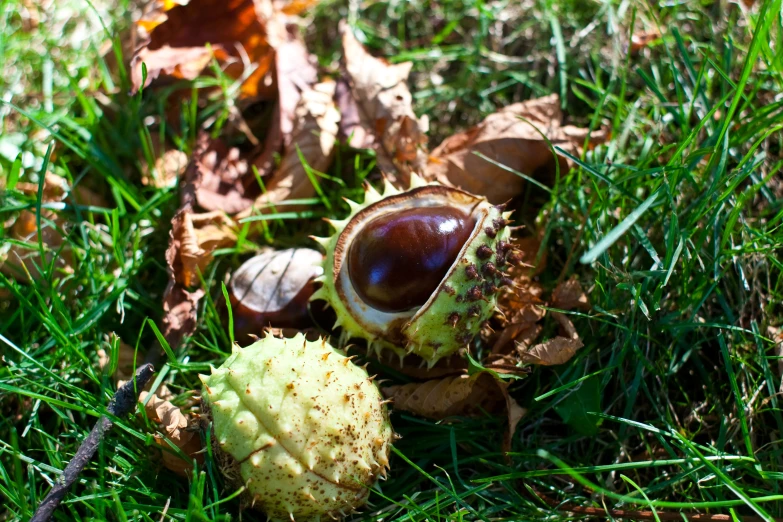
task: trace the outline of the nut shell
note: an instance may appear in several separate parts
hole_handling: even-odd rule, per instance
[[[413,352],[432,365],[439,359],[466,347],[495,309],[497,288],[501,285],[506,252],[502,247],[511,235],[506,221],[510,214],[488,203],[486,199],[460,190],[435,183],[426,184],[413,175],[409,191],[400,192],[387,183],[383,195],[368,187],[363,205],[351,202],[352,212],[346,220],[330,221],[336,231],[330,238],[315,238],[326,250],[323,275],[319,280],[324,284],[312,297],[326,300],[337,315],[336,325],[343,328],[341,344],[353,337],[366,338],[372,350],[390,349],[402,356]],[[446,274],[423,305],[417,308],[400,312],[386,312],[374,308],[364,301],[353,287],[348,271],[347,254],[365,224],[385,214],[411,208],[445,206],[459,209],[467,213],[475,225]]]
[[[338,517],[364,504],[370,488],[379,476],[385,474],[393,432],[379,390],[365,372],[324,340],[311,342],[299,335],[291,339],[265,338],[244,349],[237,348],[221,367],[208,376],[202,376],[205,398],[212,417],[214,436],[219,451],[232,457],[254,506],[263,510],[272,519],[317,520],[324,516]]]

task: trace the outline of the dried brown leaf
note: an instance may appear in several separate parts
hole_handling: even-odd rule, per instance
[[[391,181],[399,186],[408,187],[410,172],[422,174],[426,160],[426,138],[427,124],[426,119],[418,119],[412,109],[412,97],[407,85],[412,63],[389,64],[386,60],[372,57],[357,40],[348,25],[343,23],[341,27],[343,49],[347,83],[339,88],[337,100],[341,115],[341,134],[348,138],[351,146],[357,148],[375,148],[379,167]]]
[[[491,341],[493,346],[491,354],[500,355],[508,353],[513,347],[511,341],[515,341],[528,345],[540,335],[541,328],[537,324],[546,314],[541,297],[543,290],[539,284],[533,281],[526,275],[515,274],[512,269],[513,284],[503,288],[499,295],[498,304],[500,329]]]
[[[536,345],[524,351],[520,350],[520,360],[526,363],[540,365],[557,365],[562,364],[570,360],[582,345],[580,340],[558,336]]]
[[[236,225],[224,212],[216,211],[200,214],[195,214],[185,211],[177,214],[173,220],[172,237],[172,242],[167,253],[167,258],[174,274],[175,281],[187,288],[196,287],[199,282],[199,274],[203,272],[212,259],[212,254],[216,249],[233,246],[236,242]]]
[[[268,39],[267,24],[258,16],[254,0],[194,0],[185,5],[177,5],[163,13],[158,11],[151,14],[142,25],[150,31],[148,41],[136,51],[131,61],[131,76],[134,93],[142,86],[142,63],[146,64],[147,73],[146,86],[161,75],[177,78],[193,79],[200,75],[214,56],[228,75],[236,79],[247,76],[242,85],[241,96],[246,98],[267,97],[272,92],[263,78],[270,72],[273,59],[273,51]]]
[[[478,415],[482,410],[492,413],[497,413],[505,407],[505,389],[507,385],[498,381],[490,373],[482,372],[472,376],[462,375],[430,380],[424,382],[386,387],[382,390],[386,396],[394,401],[394,409],[406,411],[429,418],[438,420],[457,415]]]
[[[631,38],[631,44],[630,49],[632,53],[637,53],[644,48],[650,45],[654,41],[662,37],[661,33],[656,29],[650,29],[634,33]]]
[[[587,129],[561,125],[562,116],[558,95],[550,95],[545,97],[511,105],[489,116],[479,125],[447,138],[431,154],[426,170],[427,177],[486,196],[490,202],[500,204],[520,194],[526,181],[515,174],[474,154],[479,153],[508,168],[545,182],[553,178],[557,163],[562,173],[568,169],[568,162],[562,157],[553,155],[544,136],[555,146],[560,147],[578,156],[588,133]],[[597,141],[603,139],[603,132],[593,132],[590,139]]]
[[[182,412],[179,407],[166,400],[162,399],[155,394],[150,394],[143,390],[139,397],[140,404],[146,401],[145,412],[150,419],[158,424],[163,435],[155,435],[155,442],[164,449],[162,453],[162,461],[165,467],[186,478],[192,470],[192,461],[182,459],[170,451],[166,439],[182,450],[188,456],[196,459],[199,463],[203,462],[203,455],[199,453],[202,449],[201,439],[199,434],[197,421]]]
[[[229,214],[233,214],[246,208],[251,205],[255,194],[248,194],[244,184],[247,175],[252,175],[247,159],[242,156],[238,148],[229,148],[222,139],[211,140],[206,132],[202,132],[199,136],[186,176],[192,183],[198,205],[209,211],[215,211],[220,210]]]
[[[509,451],[513,435],[519,422],[526,412],[524,408],[520,408],[508,392],[509,383],[498,379],[488,372],[480,372],[471,376],[461,375],[426,381],[422,383],[413,383],[383,388],[384,395],[393,400],[393,409],[406,411],[432,419],[440,420],[457,415],[471,416],[480,415],[484,412],[495,413],[505,412],[508,422],[503,441],[503,451]]]
[[[525,363],[549,366],[562,364],[570,360],[583,345],[583,344],[569,318],[563,314],[556,312],[552,312],[552,316],[560,323],[561,329],[561,335],[553,338],[527,349],[523,346],[519,346],[520,361]]]
[[[589,300],[583,290],[581,285],[576,277],[573,277],[560,283],[555,289],[552,294],[552,303],[555,308],[559,308],[565,310],[571,310],[575,309],[584,310],[590,310]]]
[[[340,116],[333,102],[335,84],[331,81],[315,85],[312,89],[304,91],[295,112],[295,122],[290,142],[287,146],[280,165],[267,183],[266,192],[257,198],[251,207],[239,213],[237,219],[248,217],[255,213],[268,211],[276,203],[286,200],[312,197],[316,193],[303,164],[302,158],[310,168],[323,173],[331,166]],[[293,207],[285,207],[289,210]]]
[[[172,349],[178,347],[183,338],[188,337],[195,332],[197,325],[197,319],[198,303],[205,293],[201,288],[190,291],[171,280],[164,295],[163,308],[164,316],[162,320],[162,333]]]
[[[261,148],[243,156],[237,148],[229,148],[220,140],[211,140],[203,133],[193,157],[192,166],[199,206],[207,210],[221,210],[231,214],[246,211],[248,216],[255,199],[259,197],[258,205],[290,198],[311,196],[314,191],[300,163],[296,150],[297,143],[311,166],[317,170],[325,170],[330,165],[339,116],[334,107],[331,94],[328,100],[323,100],[326,93],[333,93],[328,83],[314,86],[318,74],[312,63],[313,59],[295,33],[282,29],[275,39],[274,65],[275,95],[271,121],[264,124],[266,136]],[[266,194],[259,196],[261,191],[250,165],[255,166],[265,185]],[[283,162],[275,173],[275,159],[283,153]],[[301,176],[291,173],[297,169],[301,170]]]

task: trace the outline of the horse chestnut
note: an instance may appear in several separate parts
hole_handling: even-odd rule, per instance
[[[367,223],[352,242],[349,252],[348,271],[355,290],[362,299],[373,308],[386,312],[401,312],[424,304],[444,277],[473,230],[475,223],[462,209],[441,206],[410,208],[383,215]]]
[[[348,218],[340,221],[329,220],[337,232],[329,238],[314,238],[325,248],[324,273],[318,280],[323,284],[311,298],[326,300],[336,314],[335,326],[342,327],[341,344],[356,336],[366,339],[371,350],[390,349],[400,355],[414,353],[432,364],[466,346],[495,310],[497,289],[502,283],[506,252],[498,246],[509,240],[508,216],[503,208],[491,205],[485,198],[435,183],[426,184],[416,176],[412,176],[412,187],[402,193],[387,183],[383,195],[368,187],[363,205],[349,201],[352,211]]]

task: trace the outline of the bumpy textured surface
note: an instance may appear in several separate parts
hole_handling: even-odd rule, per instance
[[[291,339],[265,338],[244,349],[237,348],[221,367],[202,379],[205,399],[212,416],[214,437],[219,449],[233,458],[255,506],[263,510],[272,519],[318,520],[338,517],[365,503],[371,485],[386,471],[393,432],[379,391],[366,372],[324,341],[307,342],[301,334]]]
[[[387,183],[382,195],[369,186],[363,204],[351,202],[351,215],[342,221],[330,221],[336,232],[329,238],[313,238],[325,248],[324,275],[317,279],[323,285],[310,299],[323,299],[337,312],[336,326],[342,327],[341,345],[353,337],[365,338],[372,350],[390,349],[402,357],[409,352],[418,355],[431,364],[465,347],[479,331],[482,323],[492,315],[497,303],[496,294],[505,281],[503,271],[510,248],[508,220],[510,213],[503,213],[502,208],[489,204],[484,198],[435,183],[427,184],[414,175],[409,191],[401,192]],[[384,213],[419,206],[434,206],[446,204],[466,210],[477,221],[473,231],[446,275],[428,301],[418,309],[397,313],[384,313],[374,309],[362,301],[351,287],[345,260],[351,242],[364,224]]]

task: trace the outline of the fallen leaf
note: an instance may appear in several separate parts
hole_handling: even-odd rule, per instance
[[[236,240],[232,221],[223,214],[218,212],[197,215],[193,215],[193,208],[196,202],[196,182],[198,178],[193,169],[188,170],[180,192],[181,206],[172,221],[172,228],[169,234],[169,245],[165,254],[169,278],[169,282],[164,293],[163,303],[162,334],[171,348],[176,349],[183,340],[196,332],[198,304],[205,291],[201,288],[190,289],[199,282],[197,270],[203,270],[212,258],[212,253],[217,247],[233,245]],[[154,362],[165,354],[161,348],[151,357],[147,357],[148,362]]]
[[[487,372],[480,372],[472,376],[461,375],[429,380],[422,383],[411,383],[383,388],[385,396],[393,400],[394,409],[406,411],[429,418],[438,420],[457,415],[472,415],[481,414],[482,410],[491,413],[497,413],[505,407],[505,399],[504,395],[506,384],[498,381]]]
[[[143,404],[146,400],[145,411],[150,419],[158,424],[163,435],[158,434],[154,435],[155,442],[162,448],[162,462],[165,467],[184,477],[188,477],[193,468],[192,460],[194,457],[199,463],[203,463],[202,444],[197,421],[182,412],[180,408],[154,394],[142,391],[139,397],[139,402]],[[191,460],[183,460],[176,454],[172,452],[166,439],[182,450]]]
[[[386,397],[393,400],[393,409],[407,411],[428,418],[439,420],[458,415],[471,416],[482,415],[486,412],[496,414],[505,411],[507,418],[507,428],[503,441],[503,450],[509,452],[513,435],[519,422],[527,411],[519,406],[508,392],[509,383],[495,378],[488,372],[481,371],[471,376],[462,375],[430,380],[425,382],[385,387],[382,391]]]
[[[412,108],[412,98],[407,82],[412,66],[411,62],[390,64],[385,60],[371,56],[357,40],[346,23],[342,23],[341,28],[346,78],[337,93],[337,103],[342,115],[341,134],[347,138],[349,145],[355,148],[374,148],[377,155],[378,166],[391,181],[401,187],[408,188],[410,172],[422,174],[426,161],[426,142],[427,120],[417,118]]]
[[[146,162],[142,163],[142,170],[141,181],[143,185],[158,188],[169,188],[175,186],[177,181],[184,172],[188,164],[188,156],[181,150],[171,149],[157,155],[153,166],[151,170]]]
[[[306,248],[297,248],[278,250],[268,248],[242,264],[232,276],[228,286],[233,315],[235,338],[242,341],[249,334],[261,336],[265,327],[305,327],[309,321],[308,306],[309,300],[315,289],[314,279],[323,273],[321,265],[324,256],[319,252]]]
[[[179,79],[194,79],[199,76],[213,58],[217,59],[226,74],[235,79],[245,76],[240,95],[244,97],[269,97],[271,91],[263,80],[270,70],[273,59],[272,47],[269,43],[266,24],[258,16],[254,0],[194,0],[185,5],[177,5],[163,13],[154,12],[142,23],[150,30],[148,41],[137,50],[131,60],[132,93],[137,92],[142,86],[142,63],[146,64],[146,86],[162,74]]]
[[[198,303],[204,295],[204,290],[199,288],[191,292],[171,280],[164,294],[162,327],[160,331],[172,349],[176,349],[184,338],[191,336],[196,331],[197,323]]]
[[[275,78],[277,86],[276,94],[277,98],[271,121],[266,127],[266,139],[261,153],[256,156],[253,162],[261,177],[265,177],[272,173],[275,167],[275,159],[280,152],[288,149],[293,140],[292,134],[298,119],[297,109],[303,92],[309,91],[316,83],[318,79],[317,70],[313,64],[315,60],[294,31],[280,30],[280,34],[276,39],[275,50]]]
[[[590,310],[590,305],[588,299],[582,288],[577,278],[575,276],[558,284],[552,294],[552,303],[555,308],[559,308],[565,310],[571,310],[575,309],[584,310]]]
[[[581,348],[583,344],[570,320],[563,314],[556,312],[552,312],[552,316],[561,324],[561,335],[548,340],[543,343],[538,344],[528,349],[524,347],[519,347],[519,353],[521,362],[532,364],[549,366],[563,364],[571,359],[575,354],[577,350]]]
[[[174,248],[167,251],[167,258],[174,271],[175,281],[187,288],[198,286],[199,276],[206,268],[212,259],[212,254],[216,249],[233,246],[236,242],[236,225],[225,213],[218,211],[213,211],[201,214],[196,214],[189,212],[179,212],[173,220],[172,236]]]
[[[212,211],[221,210],[229,214],[233,214],[246,208],[252,204],[255,194],[248,194],[244,185],[246,176],[250,171],[247,159],[242,157],[238,148],[229,148],[222,139],[210,139],[206,132],[201,132],[199,136],[190,162],[187,168],[186,177],[191,180],[198,205],[205,210]],[[257,183],[250,186],[257,187]]]
[[[426,176],[473,193],[485,195],[491,203],[500,204],[520,194],[526,182],[523,178],[477,155],[479,153],[508,168],[547,183],[553,177],[558,164],[562,176],[568,169],[568,161],[562,156],[554,157],[545,138],[554,146],[560,147],[577,156],[581,153],[581,148],[589,133],[587,129],[561,125],[562,116],[558,95],[550,95],[545,97],[511,105],[489,116],[476,126],[447,138],[431,153],[426,169]],[[594,131],[590,136],[593,142],[604,140],[604,133]]]
[[[196,187],[199,206],[207,210],[220,210],[233,214],[247,210],[254,203],[258,206],[291,198],[310,197],[314,190],[300,163],[296,148],[297,143],[311,166],[317,170],[324,170],[330,166],[339,117],[333,102],[333,87],[328,83],[314,85],[317,80],[317,71],[312,64],[313,60],[304,45],[293,33],[286,31],[275,51],[275,78],[277,93],[270,121],[264,125],[266,136],[260,150],[242,155],[238,148],[230,148],[221,140],[210,140],[205,133],[201,134],[193,159],[193,166],[198,176]],[[266,193],[262,194],[251,164],[264,182]],[[275,160],[283,153],[282,164],[276,169]],[[248,210],[245,217],[253,211]]]
[[[500,324],[501,328],[493,344],[492,355],[504,354],[508,351],[511,341],[530,342],[538,336],[540,329],[536,325],[546,314],[541,297],[543,290],[541,286],[525,275],[520,275],[512,280],[512,284],[503,288],[498,297],[498,308],[501,320]]]
[[[305,168],[303,161],[312,169],[318,172],[325,172],[331,164],[338,130],[337,126],[340,116],[334,105],[333,100],[335,85],[332,81],[315,85],[312,89],[304,91],[295,112],[295,121],[290,143],[286,147],[285,153],[279,166],[267,183],[266,192],[258,197],[249,208],[236,215],[239,220],[260,212],[268,211],[276,203],[286,200],[308,198],[316,193]],[[286,211],[296,207],[287,206]]]

